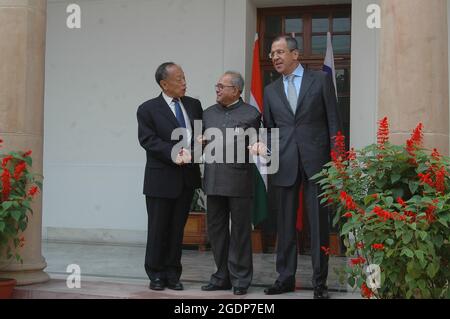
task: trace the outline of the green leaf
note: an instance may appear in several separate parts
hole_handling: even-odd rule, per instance
[[[404,255],[408,256],[406,257],[413,258],[414,256],[414,254],[412,250],[408,248],[405,247],[402,249],[401,256]]]
[[[15,202],[10,201],[6,201],[2,203],[2,206],[4,210],[8,210],[13,204]]]
[[[386,244],[390,246],[394,244],[394,240],[391,238],[389,238],[385,240]]]
[[[420,250],[416,250],[415,253],[415,254],[421,262],[425,262],[424,256],[424,252]]]
[[[434,262],[432,263],[430,263],[427,268],[427,273],[430,278],[434,278],[437,273],[439,269],[439,264],[438,264]]]
[[[3,221],[0,221],[0,232],[1,234],[4,230],[6,225]]]
[[[413,237],[413,233],[411,232],[406,232],[402,237],[402,241],[405,245],[409,243],[412,239]]]
[[[11,215],[14,219],[14,220],[18,222],[20,219],[22,215],[23,214],[19,211],[13,211],[12,210]]]
[[[401,176],[400,174],[395,174],[391,175],[391,183],[393,184],[399,180],[400,180]]]
[[[388,207],[392,206],[393,202],[394,201],[392,197],[388,196],[390,197],[386,197],[385,200],[387,207]]]
[[[349,233],[353,228],[353,224],[351,222],[347,222],[347,224],[346,222],[342,228],[341,235],[345,235]]]
[[[354,277],[349,277],[348,282],[348,283],[351,287],[355,287],[355,285],[356,281]]]
[[[409,181],[408,186],[409,184],[409,188],[412,194],[415,194],[420,184],[419,182],[415,181]]]

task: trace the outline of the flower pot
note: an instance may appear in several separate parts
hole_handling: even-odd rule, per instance
[[[15,279],[1,278],[0,279],[0,299],[11,299],[14,288],[16,286],[17,282]]]

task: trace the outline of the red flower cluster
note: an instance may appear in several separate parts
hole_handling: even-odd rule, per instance
[[[372,290],[368,287],[367,287],[366,283],[363,283],[361,286],[361,295],[365,298],[369,299],[374,296],[374,294]]]
[[[345,207],[349,210],[354,210],[358,207],[357,206],[352,197],[353,196],[348,195],[345,191],[341,191],[340,196],[341,201],[344,203],[345,203]]]
[[[404,208],[407,206],[405,201],[400,197],[398,197],[397,200],[398,203]]]
[[[359,264],[363,264],[367,261],[366,260],[364,257],[360,256],[361,257],[353,258],[350,260],[352,266],[361,265]]]
[[[39,190],[37,186],[33,186],[33,188],[32,186],[28,193],[30,196],[35,196],[38,192]]]
[[[321,246],[321,250],[323,251],[326,256],[328,256],[330,253],[330,248],[325,246]]]
[[[415,157],[415,152],[418,147],[422,146],[423,140],[423,124],[419,123],[415,129],[414,129],[410,139],[408,139],[406,143],[406,147],[407,151],[413,158],[410,160],[412,164],[416,164]]]
[[[380,149],[384,149],[384,145],[389,141],[389,130],[388,119],[389,118],[385,117],[383,119],[379,121],[379,125],[377,134],[377,138],[378,146]]]
[[[379,206],[375,206],[372,212],[378,216],[380,221],[385,222],[388,220],[397,220],[404,221],[406,220],[406,216],[402,214],[400,214],[396,212],[391,212],[384,210],[380,207]]]
[[[384,244],[378,243],[380,244],[372,244],[372,248],[376,250],[383,250],[384,248]]]
[[[347,212],[342,216],[348,218],[354,217],[353,216],[353,214],[351,212]]]
[[[15,167],[14,175],[14,179],[18,181],[21,177],[23,173],[26,169],[26,163],[22,161]]]
[[[356,248],[359,249],[363,249],[364,247],[364,243],[363,242],[359,242],[356,244]]]
[[[3,189],[2,190],[2,195],[3,201],[7,201],[9,197],[9,195],[11,191],[11,177],[10,173],[8,169],[4,168],[1,177]]]

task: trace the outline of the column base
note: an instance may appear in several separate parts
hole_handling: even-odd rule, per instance
[[[18,287],[19,286],[28,285],[42,283],[46,282],[50,280],[50,278],[48,274],[42,270],[29,270],[25,271],[18,271],[0,272],[0,277],[7,278],[11,278],[16,279]]]

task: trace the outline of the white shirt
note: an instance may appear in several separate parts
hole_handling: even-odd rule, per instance
[[[183,116],[185,120],[187,132],[187,137],[189,142],[189,144],[192,138],[192,128],[190,120],[188,115],[180,98],[179,100],[178,98],[180,106],[182,110]],[[172,97],[170,97],[163,92],[162,91],[162,95],[164,99],[168,105],[170,109],[176,118],[176,115],[175,104]]]

